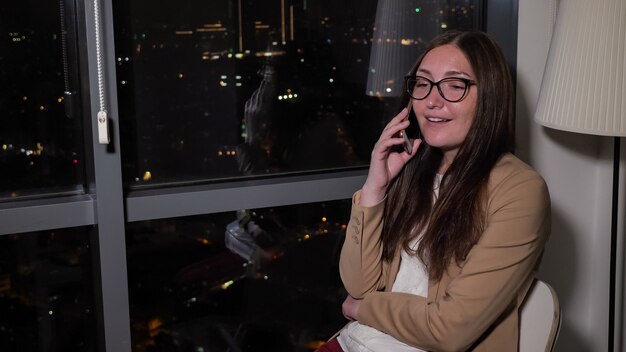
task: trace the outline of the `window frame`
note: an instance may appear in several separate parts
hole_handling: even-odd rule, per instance
[[[101,12],[102,48],[108,110],[111,121],[111,145],[100,145],[97,139],[98,94],[95,38],[94,1],[66,0],[66,10],[75,9],[79,56],[83,120],[85,135],[85,173],[84,194],[45,197],[27,200],[7,200],[0,203],[0,235],[22,233],[92,225],[93,229],[90,234],[93,251],[95,292],[94,297],[97,303],[98,349],[104,351],[131,352],[131,344],[125,237],[125,223],[129,222],[215,213],[240,209],[292,205],[350,198],[363,183],[367,173],[366,169],[330,172],[319,174],[285,176],[199,185],[129,191],[125,193],[122,180],[118,119],[112,5],[110,1],[103,1],[100,5]],[[511,68],[516,72],[518,0],[485,0],[480,9],[479,18],[485,29],[499,41]]]

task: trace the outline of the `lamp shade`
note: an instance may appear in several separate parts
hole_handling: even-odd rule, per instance
[[[535,116],[535,120],[544,126],[561,130],[597,135],[616,136],[626,136],[626,0],[561,0],[550,47]]]
[[[378,2],[372,41],[366,91],[366,95],[382,97],[401,97],[403,80],[420,53],[424,48],[426,42],[424,38],[428,40],[433,37],[441,30],[440,23],[433,18],[431,14],[439,14],[439,6],[438,2],[399,0],[379,0]]]

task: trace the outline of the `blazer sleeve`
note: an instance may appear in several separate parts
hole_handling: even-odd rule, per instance
[[[452,279],[442,293],[437,294],[437,298],[425,298],[408,294],[389,292],[372,292],[365,295],[357,314],[358,321],[387,333],[408,344],[429,350],[446,351],[459,351],[468,349],[515,301],[532,278],[550,229],[550,201],[545,181],[533,170],[524,170],[494,186],[489,195],[487,224],[481,238],[470,251],[457,276]]]
[[[340,275],[346,289],[351,296],[357,298],[362,298],[364,294],[383,289],[385,280],[382,256],[382,245],[379,241],[383,225],[384,199],[378,204],[371,207],[360,207],[360,190],[353,195],[351,213],[340,257],[339,267]]]

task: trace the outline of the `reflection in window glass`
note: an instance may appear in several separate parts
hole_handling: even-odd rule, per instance
[[[473,1],[388,1],[366,0],[332,1],[285,0],[281,1],[226,0],[218,1],[177,1],[115,0],[116,56],[125,181],[127,185],[154,184],[357,167],[368,164],[371,149],[385,121],[399,110],[400,82],[427,41],[437,33],[448,28],[475,28],[477,12]]]
[[[338,260],[350,208],[350,200],[242,211],[164,220],[129,223],[127,230],[127,248],[132,345],[135,351],[311,351],[347,323],[341,312],[341,305],[346,294],[338,274]]]
[[[70,77],[71,61],[72,56],[69,52],[72,45],[68,38],[67,26],[72,25],[61,20],[67,20],[69,10],[61,2],[24,0],[4,2],[0,12],[0,104],[1,117],[0,144],[0,197],[17,197],[34,193],[55,192],[68,186],[81,183],[82,163],[78,145],[80,124],[77,116],[66,115],[67,96],[66,91],[75,94],[70,87],[70,82],[77,77]]]
[[[35,233],[0,236],[0,351],[38,352],[43,351],[96,351],[96,326],[94,308],[91,257],[86,229],[78,228]]]

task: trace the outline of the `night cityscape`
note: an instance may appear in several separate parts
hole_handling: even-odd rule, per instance
[[[136,176],[129,183],[180,181],[185,179],[218,178],[364,165],[376,131],[380,130],[378,114],[384,102],[365,96],[365,81],[376,1],[359,2],[358,8],[340,7],[332,14],[330,3],[284,2],[224,1],[206,8],[206,18],[193,9],[178,9],[181,24],[169,17],[156,22],[149,16],[160,17],[153,12],[144,15],[142,2],[132,2],[121,16],[130,16],[129,25],[117,31],[121,117],[126,137],[121,140],[133,142],[123,150],[132,150],[125,158],[125,174]]]
[[[167,1],[156,8],[142,1],[114,2],[119,25],[116,30],[117,68],[125,179],[128,185],[156,184],[163,183],[343,168],[366,165],[373,145],[386,119],[396,113],[400,91],[394,95],[366,94],[372,45],[377,1],[353,1],[337,7],[332,1],[241,1],[230,0],[198,8]],[[417,56],[426,41],[449,24],[471,26],[472,12],[466,1],[444,6],[434,1],[418,1],[416,6],[404,10],[403,17],[419,19],[418,33],[425,35],[387,44],[388,37],[379,39],[378,45],[406,48]],[[412,64],[412,59],[399,69],[402,78]],[[391,37],[401,33],[385,33]]]
[[[195,351],[199,346],[208,351],[311,351],[340,328],[345,322],[340,307],[345,295],[338,273],[338,257],[349,210],[349,201],[340,201],[301,206],[275,208],[243,212],[218,214],[207,217],[188,218],[183,221],[170,220],[148,223],[132,224],[127,231],[132,334],[134,351],[158,351],[162,350]],[[163,262],[165,254],[169,260]]]
[[[0,80],[3,84],[0,89],[0,108],[2,112],[0,134],[0,198],[9,197],[13,198],[31,194],[57,191],[82,182],[82,125],[79,118],[66,115],[64,91],[70,89],[66,84],[63,55],[58,3],[37,4],[33,1],[7,3],[0,11]]]
[[[414,35],[386,29],[376,18],[379,1],[279,0],[270,1],[230,0],[203,2],[113,0],[115,54],[123,179],[125,190],[367,167],[372,147],[386,121],[399,109],[398,79],[384,79],[379,88],[372,83],[381,72],[371,61],[374,47],[409,50],[411,58],[396,70],[403,76],[430,37],[447,28],[476,28],[475,1],[414,1],[399,14],[418,30]],[[350,200],[335,201],[126,223],[126,239],[132,347],[136,352],[179,351],[312,351],[346,323],[340,309],[345,293],[338,274],[338,258],[350,209]],[[68,114],[67,92],[80,93],[79,81],[67,67],[73,56],[65,47],[60,5],[30,1],[11,3],[0,12],[0,78],[3,82],[0,104],[4,128],[0,129],[0,201],[81,188],[86,170],[80,108]],[[88,234],[94,229],[92,227],[0,236],[0,351],[97,351],[97,283],[93,283],[93,255]]]

